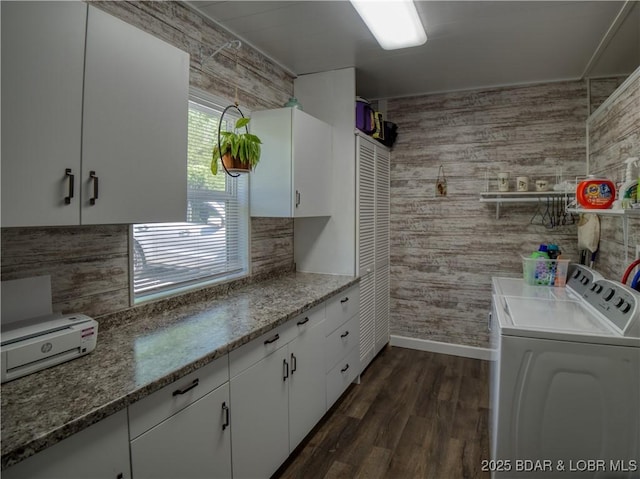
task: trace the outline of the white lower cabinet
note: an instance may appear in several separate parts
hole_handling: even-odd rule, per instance
[[[232,420],[232,453],[233,475],[235,479],[269,478],[286,459],[290,453],[309,432],[326,411],[324,371],[324,329],[325,307],[323,303],[286,324],[230,353],[230,397],[233,409]],[[249,366],[242,371],[240,365]]]
[[[131,443],[131,457],[133,477],[137,479],[168,479],[231,478],[231,446],[229,424],[229,384],[225,383],[173,416],[135,439]]]
[[[231,442],[228,356],[224,356],[191,373],[129,406],[129,426],[132,472],[134,479],[168,479],[231,478]]]
[[[330,406],[337,400],[352,382],[356,379],[360,372],[359,348],[353,348],[335,367],[328,372],[326,377],[327,389],[327,402]]]
[[[127,414],[126,410],[122,410],[29,458],[9,468],[2,471],[2,479],[88,479],[127,479],[131,477],[128,441]]]
[[[326,392],[327,408],[330,408],[352,382],[357,378],[361,371],[360,350],[360,312],[359,307],[361,299],[360,285],[356,285],[327,301],[327,316],[325,329],[326,341],[326,358],[325,362],[326,378]]]
[[[284,345],[243,372],[230,380],[230,391],[233,408],[232,427],[232,469],[234,479],[247,479],[268,478],[289,455],[288,430],[288,384],[286,380],[288,372],[288,347]]]
[[[289,388],[289,449],[291,453],[321,418],[327,410],[324,379],[325,343],[324,329],[322,323],[308,325],[304,324],[297,327],[301,330],[297,337],[289,345],[289,356],[291,364],[291,370]]]
[[[119,412],[2,472],[3,479],[75,479],[163,479],[229,478],[240,479],[269,478],[280,466],[360,373],[359,340],[359,289],[356,285],[276,328],[136,402]]]

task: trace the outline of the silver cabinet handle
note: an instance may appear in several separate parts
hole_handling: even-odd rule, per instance
[[[291,376],[297,369],[297,360],[296,356],[292,353],[291,354]]]
[[[272,338],[264,341],[264,345],[267,345],[275,342],[280,339],[279,335],[277,332]]]
[[[340,335],[341,338],[344,338],[348,336],[349,335],[349,331],[347,331]]]
[[[289,365],[286,359],[283,359],[283,381],[287,381],[286,380],[289,376]]]
[[[299,191],[297,189],[295,193],[296,196],[295,207],[298,207],[300,205],[301,201],[301,195]]]
[[[346,372],[349,368],[349,364],[347,363],[345,367],[341,369],[341,371],[342,373]]]

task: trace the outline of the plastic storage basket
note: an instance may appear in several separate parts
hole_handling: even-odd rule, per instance
[[[570,260],[566,259],[558,259],[554,260],[541,258],[537,258],[523,257],[523,278],[526,283],[530,285],[553,286],[561,287],[566,285],[566,279]]]

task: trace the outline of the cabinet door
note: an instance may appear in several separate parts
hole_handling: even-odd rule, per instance
[[[390,331],[389,333],[390,313],[390,276],[389,264],[376,268],[374,275],[375,287],[375,353],[379,352],[389,341]]]
[[[131,442],[132,475],[137,479],[167,479],[231,478],[231,449],[229,421],[229,385],[226,383],[191,405],[140,436]]]
[[[325,346],[324,323],[319,323],[300,330],[297,338],[289,344],[290,371],[289,396],[289,436],[290,452],[294,449],[326,412],[325,356]]]
[[[332,185],[332,165],[333,161],[332,150],[332,131],[329,125],[297,109],[293,109],[293,141],[294,217],[307,217],[328,216],[332,215],[332,200],[333,196]]]
[[[82,170],[83,206],[80,219],[83,224],[133,223],[184,221],[186,216],[187,139],[189,55],[157,38],[91,6],[88,15],[83,119]],[[93,205],[89,201],[96,196],[96,185],[98,190],[98,197]],[[90,177],[92,170],[98,178],[98,183]]]
[[[375,190],[376,186],[375,179],[375,147],[368,142],[358,137],[357,143],[358,153],[357,173],[358,175],[357,206],[358,220],[357,225],[358,229],[357,236],[358,240],[357,244],[358,250],[358,273],[362,275],[372,272],[375,264],[375,241],[376,213]]]
[[[261,161],[250,175],[250,216],[265,217],[293,217],[294,200],[292,170],[292,111],[289,107],[281,109],[256,111],[252,114],[250,126],[251,132],[259,136],[262,142],[261,153]]]
[[[263,143],[262,148],[261,161],[251,176],[251,216],[280,217],[305,217],[332,216],[333,179],[332,130],[331,126],[295,108],[281,108],[281,109],[257,111],[252,114],[251,131],[260,137]]]
[[[233,408],[231,421],[233,429],[232,440],[232,469],[234,478],[269,478],[289,455],[288,397],[288,381],[287,368],[289,364],[288,347],[285,345],[235,377],[230,380],[230,398]]]
[[[122,410],[29,458],[7,469],[2,471],[2,479],[88,479],[126,479],[131,478],[129,459],[127,416],[126,410]]]
[[[1,2],[2,94],[2,152],[2,226],[34,226],[79,224],[79,192],[82,116],[82,101],[87,5],[82,2]],[[65,174],[67,168],[75,178],[74,197],[65,202],[71,186],[71,177]]]
[[[375,269],[389,265],[390,243],[390,153],[382,148],[376,147],[375,160]]]
[[[362,276],[360,283],[360,359],[363,370],[374,357],[375,353],[376,323],[375,325],[376,318],[375,283],[375,273],[371,272]]]

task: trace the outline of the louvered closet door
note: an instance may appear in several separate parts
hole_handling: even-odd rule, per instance
[[[375,218],[375,301],[375,332],[376,336],[375,345],[376,354],[389,340],[389,304],[390,286],[389,282],[390,242],[390,152],[377,146],[375,158],[375,201],[376,205]]]
[[[375,258],[375,146],[367,141],[357,137],[358,175],[358,273],[361,277],[360,290],[360,343],[361,363],[364,368],[373,357],[375,348],[375,280],[374,276]]]
[[[376,268],[375,277],[375,353],[379,352],[389,341],[389,328],[390,278],[390,273],[389,264]]]

